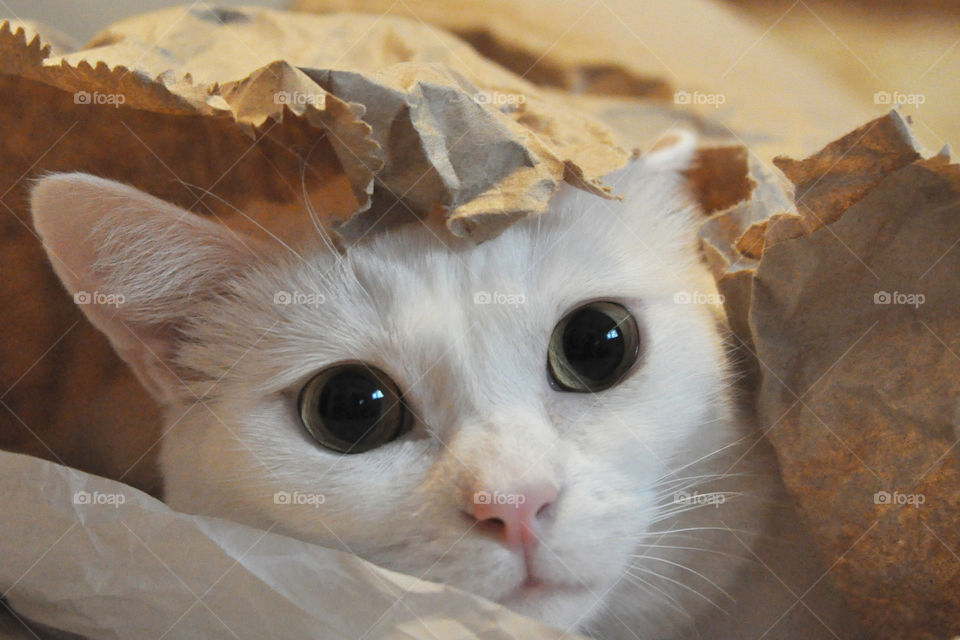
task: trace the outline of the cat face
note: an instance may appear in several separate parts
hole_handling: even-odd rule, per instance
[[[358,554],[377,564],[470,591],[562,628],[582,628],[603,609],[633,563],[637,548],[664,518],[664,479],[672,470],[707,454],[728,438],[721,347],[711,312],[701,305],[676,303],[687,293],[709,291],[709,279],[695,258],[691,216],[672,157],[645,159],[608,179],[626,197],[622,203],[563,188],[547,214],[517,223],[492,241],[450,248],[430,230],[417,224],[383,234],[340,255],[319,248],[307,253],[259,249],[252,260],[248,245],[213,225],[128,188],[85,176],[53,176],[40,182],[34,194],[35,222],[68,289],[122,292],[126,302],[117,308],[87,304],[85,310],[168,410],[161,456],[166,500],[176,509],[225,517]],[[599,329],[614,351],[575,353],[578,333]],[[363,401],[374,431],[348,454],[351,429]],[[64,219],[93,230],[79,243]],[[606,368],[607,380],[591,385],[589,366]],[[556,370],[572,363],[572,383]]]

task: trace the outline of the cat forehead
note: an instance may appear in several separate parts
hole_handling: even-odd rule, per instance
[[[303,262],[287,260],[281,271],[274,276],[278,287],[287,282],[303,290],[320,292],[324,302],[308,315],[298,314],[300,321],[322,325],[352,326],[358,339],[368,340],[377,337],[421,350],[432,340],[441,343],[466,333],[471,326],[514,322],[542,307],[546,301],[555,301],[559,293],[544,277],[529,234],[515,233],[481,245],[451,249],[425,228],[411,228],[391,233],[366,246],[356,247],[334,265],[329,256],[307,256]]]
[[[656,295],[674,292],[684,285],[694,253],[686,218],[675,210],[683,206],[676,202],[608,202],[588,194],[566,193],[555,199],[548,213],[516,223],[499,236],[484,243],[451,245],[425,226],[415,224],[377,236],[372,241],[350,248],[345,256],[339,258],[320,253],[302,260],[288,259],[276,277],[278,289],[286,283],[320,293],[325,302],[319,320],[348,322],[358,314],[369,316],[370,321],[398,327],[419,327],[443,334],[444,328],[473,316],[513,320],[571,305],[586,297]]]
[[[626,256],[602,246],[573,246],[573,239],[562,236],[562,224],[530,229],[511,229],[502,236],[481,245],[451,249],[428,230],[415,228],[392,234],[369,246],[352,251],[330,275],[321,272],[327,268],[328,261],[290,266],[296,276],[331,290],[330,306],[365,307],[377,317],[405,325],[435,326],[437,319],[486,311],[488,315],[497,316],[496,310],[508,307],[519,312],[541,310],[546,302],[563,304],[565,299],[600,290],[608,294],[635,288],[634,267],[644,260],[641,250]]]

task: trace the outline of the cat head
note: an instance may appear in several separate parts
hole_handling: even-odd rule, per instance
[[[685,194],[680,171],[690,159],[692,140],[646,156],[606,179],[624,201],[607,200],[565,187],[554,198],[548,213],[516,223],[492,241],[450,248],[428,228],[413,223],[337,253],[322,247],[296,253],[246,237],[124,185],[82,174],[56,174],[39,180],[32,197],[34,219],[55,270],[89,317],[167,411],[161,456],[167,502],[179,509],[233,519],[352,552],[396,570],[460,587],[561,627],[583,628],[629,570],[636,550],[664,516],[665,477],[688,462],[710,453],[727,438],[723,348],[711,309],[687,301],[710,290],[710,280],[695,254],[695,207]]]

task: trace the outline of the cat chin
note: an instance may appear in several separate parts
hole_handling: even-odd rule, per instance
[[[567,633],[578,633],[588,624],[595,614],[603,609],[602,592],[583,585],[576,586],[542,583],[535,586],[523,586],[498,602],[509,609]]]

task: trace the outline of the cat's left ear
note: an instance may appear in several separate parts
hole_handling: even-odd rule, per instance
[[[108,337],[114,349],[133,369],[146,388],[160,401],[167,404],[190,394],[183,381],[189,374],[178,370],[174,357],[178,330],[213,291],[241,271],[250,260],[252,239],[126,185],[84,174],[52,174],[39,180],[32,191],[31,204],[34,223],[55,271],[86,317]]]

